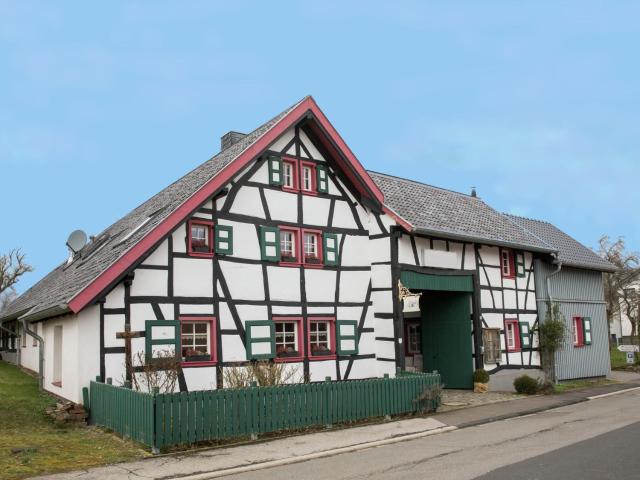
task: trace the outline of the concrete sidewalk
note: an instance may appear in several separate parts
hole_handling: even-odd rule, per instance
[[[158,480],[179,479],[198,480],[303,461],[422,437],[480,424],[524,415],[585,401],[593,396],[640,387],[640,383],[613,384],[555,395],[529,397],[514,401],[500,402],[435,414],[427,418],[415,418],[357,427],[334,430],[282,438],[232,447],[224,447],[159,456],[130,463],[124,463],[102,467],[83,472],[71,472],[37,478],[94,480],[131,479],[141,478]]]

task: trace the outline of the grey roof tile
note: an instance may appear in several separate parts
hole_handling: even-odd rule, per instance
[[[492,208],[479,198],[414,181],[385,174],[369,171],[370,175],[384,193],[386,205],[414,226],[417,232],[455,239],[484,242],[491,244],[531,249],[535,251],[552,252],[554,248],[525,230],[505,216]]]
[[[99,234],[95,239],[106,238],[104,246],[90,253],[91,243],[80,252],[79,258],[66,268],[64,262],[12,302],[4,313],[4,317],[14,317],[27,311],[31,315],[66,303],[123,255],[144,236],[158,225],[178,207],[257,140],[305,99],[305,97],[247,135],[239,141],[202,164],[136,208]],[[126,235],[150,217],[149,221],[127,239]]]
[[[558,258],[565,265],[574,267],[604,271],[615,271],[616,267],[612,264],[599,256],[593,251],[580,243],[550,223],[509,214],[504,214],[516,223],[554,247],[558,252]]]

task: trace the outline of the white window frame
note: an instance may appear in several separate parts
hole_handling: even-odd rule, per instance
[[[278,346],[282,345],[285,346],[285,351],[288,345],[293,347],[293,352],[297,352],[300,356],[303,353],[299,351],[299,344],[300,344],[298,335],[300,334],[298,327],[299,321],[293,320],[289,321],[283,320],[278,321],[274,322],[274,339],[276,351],[276,356],[278,356]],[[286,326],[288,325],[293,325],[293,345],[286,341],[286,336],[292,334],[283,330],[282,332],[278,332],[279,327]],[[283,341],[279,342],[278,337],[281,336]]]
[[[510,250],[503,249],[501,252],[501,261],[500,265],[501,265],[502,276],[507,277],[512,276],[511,267],[511,255]]]
[[[289,253],[291,257],[296,258],[296,232],[289,230],[280,230],[280,250],[282,256],[286,253]],[[285,248],[286,244],[290,245],[289,249]],[[285,237],[290,236],[290,241]]]
[[[206,337],[206,352],[201,355],[207,355],[213,358],[213,355],[211,341],[211,321],[198,321],[190,320],[188,321],[181,321],[180,328],[180,337],[181,357],[183,361],[187,361],[188,356],[184,355],[183,351],[185,347],[195,349],[203,347],[203,345],[196,345],[196,338]],[[195,333],[195,324],[204,324],[206,327],[206,333]],[[186,326],[192,326],[191,332],[184,333],[182,328]],[[184,338],[186,336],[191,338],[189,345],[185,345]]]
[[[516,350],[516,341],[515,334],[516,336],[515,326],[515,322],[510,321],[505,324],[506,338],[505,338],[507,350]]]
[[[283,186],[291,189],[295,188],[295,166],[292,162],[286,161],[282,161],[282,170]]]
[[[304,244],[304,253],[305,257],[319,258],[319,236],[317,233],[309,232],[304,232],[303,242]],[[311,251],[309,247],[313,247],[313,251]],[[312,241],[307,241],[308,238],[312,239]]]
[[[313,182],[312,167],[306,165],[302,165],[301,168],[302,185],[301,186],[302,190],[307,191],[313,191]]]
[[[313,355],[312,345],[321,345],[325,343],[327,348],[326,355],[331,354],[332,349],[331,340],[331,322],[324,320],[311,320],[309,323],[309,353]],[[316,328],[320,325],[324,325],[326,329],[323,333]],[[319,341],[318,338],[321,334],[322,335],[326,336],[326,342]]]

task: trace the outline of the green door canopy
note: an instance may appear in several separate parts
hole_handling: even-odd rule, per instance
[[[473,293],[473,283],[471,275],[440,275],[424,274],[411,271],[402,271],[400,276],[402,284],[409,289],[440,291],[467,292]]]

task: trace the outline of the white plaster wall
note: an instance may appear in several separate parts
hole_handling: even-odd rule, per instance
[[[343,249],[341,253],[341,264],[345,266],[369,266],[369,240],[367,236],[347,235],[346,234],[344,242]]]
[[[297,202],[297,194],[286,192],[266,189],[264,192],[270,214],[272,220],[277,221],[289,222],[293,223],[297,222],[298,213]]]
[[[369,240],[370,245],[369,248],[370,262],[390,262],[390,238],[378,238]]]
[[[190,391],[197,390],[215,390],[217,385],[216,378],[216,367],[185,367],[183,370],[186,382]]]
[[[325,158],[322,156],[313,143],[308,137],[304,131],[300,130],[299,133],[300,139],[310,153],[312,158],[316,160],[325,161]],[[305,156],[306,158],[306,153]]]
[[[300,280],[301,276],[299,267],[287,267],[271,266],[267,268],[267,273],[269,285],[269,291],[271,300],[284,301],[292,301],[299,302],[301,297],[300,286]]]
[[[337,200],[334,207],[333,224],[334,227],[342,228],[355,229],[357,228],[352,212],[347,202],[343,201]]]
[[[259,237],[255,225],[242,222],[238,222],[221,219],[218,223],[222,225],[227,225],[232,227],[234,240],[233,245],[233,257],[236,258],[250,259],[257,260],[261,258],[260,251]]]
[[[336,364],[335,360],[327,360],[323,361],[310,361],[309,364],[310,380],[313,382],[324,381],[326,377],[330,377],[332,380],[336,380]]]
[[[172,234],[172,239],[173,251],[177,253],[186,253],[186,224],[184,223],[179,225],[176,229]]]
[[[131,285],[130,295],[137,296],[166,296],[168,293],[167,287],[168,283],[168,271],[162,270],[150,270],[137,268],[135,271],[134,279]]]
[[[82,400],[82,391],[83,387],[89,387],[90,380],[95,379],[100,373],[100,337],[99,333],[100,327],[100,309],[99,305],[93,305],[82,310],[77,316],[77,333],[78,348],[77,346],[78,357],[71,361],[77,363],[78,374],[77,381],[77,394],[78,402]]]
[[[281,135],[269,146],[269,150],[277,152],[281,152],[286,146],[294,137],[294,127],[292,127],[287,130]]]
[[[262,269],[260,265],[242,264],[220,260],[219,264],[227,283],[232,298],[236,299],[253,300],[265,300],[263,277],[262,276]]]
[[[79,367],[78,334],[78,316],[74,314],[67,315],[45,322],[44,327],[45,349],[45,365],[44,388],[49,391],[57,395],[77,403],[81,402],[80,390],[78,381]],[[60,387],[53,385],[54,357],[54,326],[62,326],[62,386]],[[96,328],[96,333],[100,330]]]
[[[211,297],[213,292],[213,270],[211,260],[206,258],[174,258],[174,279],[173,283],[175,296],[197,297]]]
[[[124,300],[124,287],[122,283],[120,283],[112,290],[107,295],[105,301],[104,308],[124,308],[125,303]]]
[[[265,214],[262,205],[258,188],[245,186],[238,190],[238,191],[232,206],[230,212],[235,214],[252,216],[253,217],[264,218]]]
[[[22,367],[37,373],[39,366],[39,344],[33,347],[33,337],[26,335],[25,347],[22,347],[22,342],[19,343],[20,349],[20,363]],[[29,324],[29,329],[39,334],[42,328],[41,323]]]
[[[328,223],[328,219],[331,201],[330,199],[326,198],[318,197],[307,195],[302,195],[303,207],[303,223],[309,225],[326,226]]]
[[[339,302],[360,302],[364,300],[369,285],[370,277],[370,271],[341,271],[340,282]]]
[[[312,302],[335,302],[336,277],[336,272],[331,270],[311,269],[305,269],[305,281],[307,301]],[[343,271],[341,275],[345,275]]]
[[[251,181],[267,185],[269,184],[269,166],[267,161],[265,161],[252,176],[250,179]]]
[[[115,347],[124,347],[124,339],[120,339],[116,338],[116,333],[124,331],[125,323],[125,315],[105,315],[104,326],[104,343],[106,348]],[[144,330],[144,322],[140,322],[136,316],[136,326],[141,326]],[[136,312],[137,314],[140,308],[136,308]],[[136,307],[140,307],[139,305],[135,305]]]
[[[168,241],[164,240],[149,256],[143,263],[143,265],[147,265],[166,266],[168,263]]]

